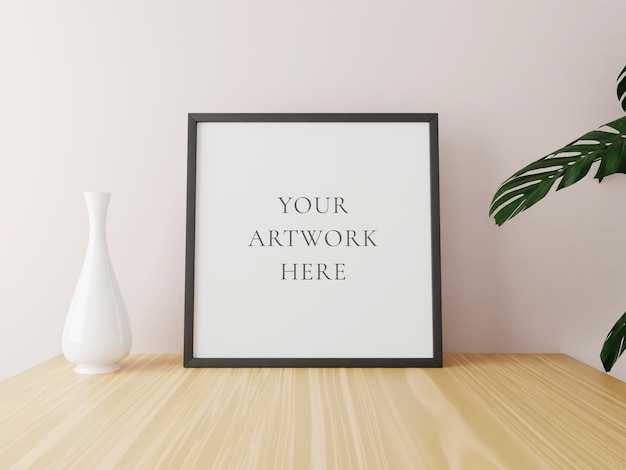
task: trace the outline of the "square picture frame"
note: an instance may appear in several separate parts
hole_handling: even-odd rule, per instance
[[[438,117],[435,113],[261,114],[237,113],[200,113],[188,115],[187,219],[186,234],[184,367],[442,367]]]

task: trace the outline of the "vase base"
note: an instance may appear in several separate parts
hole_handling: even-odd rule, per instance
[[[117,364],[105,365],[83,364],[77,364],[75,370],[76,373],[81,374],[90,375],[107,373],[114,372],[120,369],[120,365],[116,363]]]

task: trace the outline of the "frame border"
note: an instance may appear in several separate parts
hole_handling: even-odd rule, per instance
[[[214,368],[235,367],[321,367],[428,368],[443,367],[442,340],[441,261],[440,238],[439,157],[438,134],[438,113],[189,113],[188,118],[188,154],[186,212],[187,217],[186,230],[185,292],[184,311],[184,344],[183,365],[187,368],[210,367]],[[423,358],[200,358],[193,355],[195,259],[196,196],[197,124],[202,122],[424,122],[429,123],[430,161],[431,231],[433,357]]]

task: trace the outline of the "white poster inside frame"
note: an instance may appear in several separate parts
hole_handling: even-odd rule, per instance
[[[189,114],[189,130],[185,336],[185,366],[198,367],[441,367],[441,329],[437,114]]]

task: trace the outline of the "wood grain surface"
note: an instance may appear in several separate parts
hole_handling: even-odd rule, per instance
[[[183,369],[181,355],[129,355],[119,372],[97,376],[79,376],[61,356],[0,384],[0,468],[127,469],[480,469],[626,469],[626,384],[564,355],[445,355],[444,369]]]

